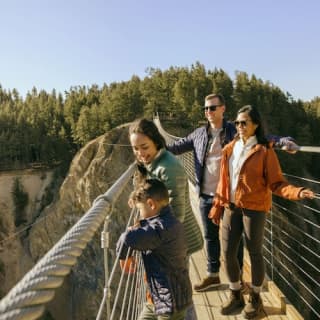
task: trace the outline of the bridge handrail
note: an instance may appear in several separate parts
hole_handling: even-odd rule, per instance
[[[94,201],[93,205],[82,217],[46,254],[10,291],[0,302],[0,320],[23,320],[31,320],[39,318],[43,313],[45,309],[44,305],[53,299],[55,290],[62,285],[64,279],[69,273],[71,269],[76,263],[83,250],[92,238],[99,227],[103,222],[106,216],[106,212],[110,212],[113,205],[132,176],[135,168],[133,163],[111,187],[107,192],[101,195]]]

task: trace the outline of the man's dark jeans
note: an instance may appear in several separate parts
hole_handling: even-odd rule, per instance
[[[207,271],[210,273],[215,273],[219,272],[220,266],[220,253],[221,251],[219,237],[219,226],[215,225],[212,220],[208,218],[208,215],[212,206],[213,197],[205,194],[201,194],[200,197],[200,205],[199,203],[201,217],[203,225],[204,231],[204,235],[206,247],[207,255]],[[239,245],[238,254],[238,259],[240,267],[240,270],[242,270],[243,264],[243,241],[242,238]]]

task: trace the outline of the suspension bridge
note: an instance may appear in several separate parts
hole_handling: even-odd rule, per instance
[[[92,315],[92,319],[137,319],[146,298],[143,266],[138,252],[134,253],[137,262],[135,272],[126,274],[120,270],[118,257],[112,257],[110,245],[110,221],[112,217],[113,208],[121,193],[129,193],[131,189],[131,179],[135,169],[133,163],[105,193],[97,197],[90,208],[73,226],[9,292],[0,302],[0,320],[22,320],[41,319],[47,306],[54,298],[56,292],[70,272],[98,230],[102,228],[101,237],[102,254],[104,258],[104,269],[105,283],[99,308],[96,314]],[[320,319],[320,253],[319,198],[320,182],[302,177],[287,175],[288,180],[298,185],[309,187],[316,192],[316,198],[310,201],[293,202],[275,197],[273,199],[273,206],[268,218],[265,232],[264,253],[267,272],[262,297],[265,311],[258,319]],[[197,314],[199,320],[224,319],[219,311],[221,303],[227,299],[228,291],[227,279],[223,269],[220,274],[222,283],[220,287],[202,293],[194,292],[193,299]],[[190,201],[196,216],[198,212],[198,200],[194,187],[194,174],[192,153],[179,156],[189,177]],[[190,264],[190,276],[193,283],[198,283],[206,271],[206,254],[203,250],[192,254]],[[245,254],[244,281],[250,284],[250,262],[247,254]],[[168,142],[178,138],[168,134],[162,127],[160,121],[157,117],[155,123]],[[133,209],[123,229],[131,225],[137,213]],[[319,148],[310,147],[299,151],[317,152]],[[241,313],[226,317],[230,319],[242,319]]]

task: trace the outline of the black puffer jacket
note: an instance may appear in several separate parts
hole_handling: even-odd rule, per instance
[[[174,217],[170,206],[167,206],[161,210],[160,215],[147,219],[141,220],[139,227],[127,231],[122,234],[117,244],[117,252],[120,253],[120,259],[125,259],[127,252],[130,248],[136,250],[141,251],[143,259],[149,287],[155,307],[156,315],[169,314],[182,309],[191,304],[192,300],[192,290],[187,267],[187,257],[186,244],[183,225]]]

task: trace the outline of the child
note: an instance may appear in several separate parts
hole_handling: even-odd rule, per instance
[[[187,265],[187,253],[183,225],[175,218],[169,205],[169,197],[168,190],[162,182],[156,179],[147,179],[144,183],[139,185],[137,189],[131,194],[131,200],[140,211],[140,220],[137,226],[132,227],[121,235],[117,244],[117,253],[120,253],[120,259],[125,259],[127,253],[129,249],[141,251],[147,279],[148,286],[152,296],[153,304],[146,303],[139,320],[148,319],[153,316],[156,319],[184,320],[187,307],[192,303],[192,292]]]

